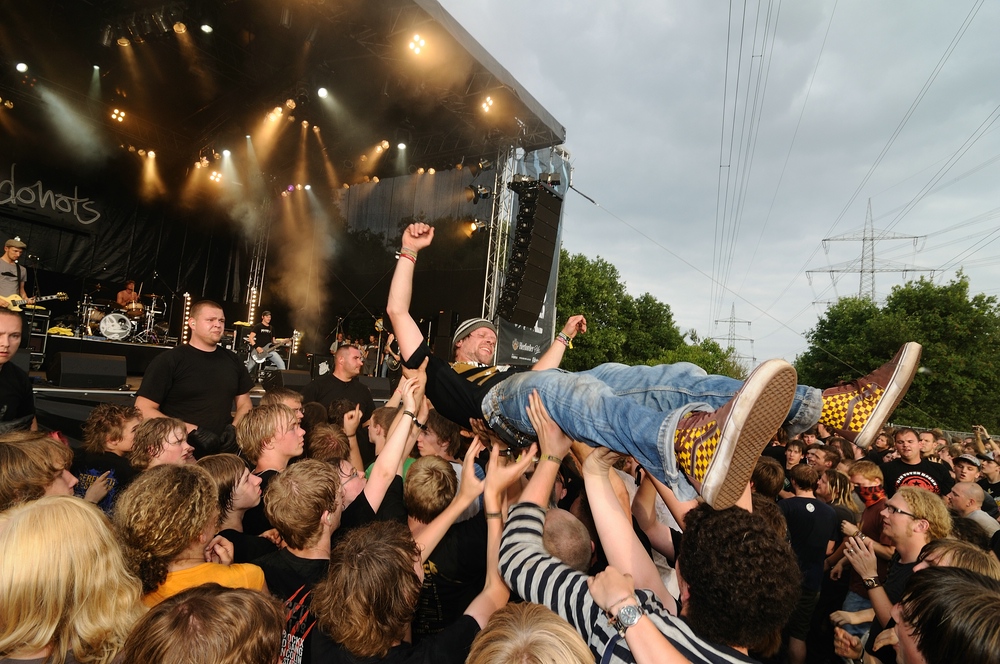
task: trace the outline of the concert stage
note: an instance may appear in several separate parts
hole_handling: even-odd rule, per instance
[[[102,337],[68,337],[56,335],[49,335],[42,370],[47,372],[56,361],[59,353],[76,353],[120,356],[125,358],[127,376],[141,376],[155,357],[173,347],[172,346],[111,341]]]

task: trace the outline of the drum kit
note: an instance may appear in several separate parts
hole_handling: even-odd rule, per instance
[[[166,309],[166,299],[156,294],[144,294],[134,301],[123,305],[111,300],[93,298],[87,293],[78,305],[78,313],[82,335],[91,336],[98,334],[109,340],[156,344],[165,342],[168,331],[168,325],[165,319]],[[148,298],[148,304],[141,301]]]

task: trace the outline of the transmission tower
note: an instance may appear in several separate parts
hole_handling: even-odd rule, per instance
[[[825,249],[828,242],[843,241],[862,242],[862,252],[860,263],[855,260],[833,265],[824,270],[807,270],[806,275],[811,279],[811,274],[826,273],[832,275],[838,273],[860,273],[860,279],[858,296],[875,301],[876,297],[875,284],[875,273],[882,272],[906,273],[911,272],[929,272],[933,278],[935,270],[922,268],[893,261],[876,261],[875,246],[876,242],[887,240],[910,240],[916,245],[918,240],[922,240],[926,236],[915,236],[874,229],[872,217],[871,202],[869,198],[864,229],[861,233],[850,233],[827,238],[822,241]]]
[[[725,338],[713,337],[716,341],[724,341],[728,347],[733,350],[734,358],[748,369],[756,365],[757,361],[754,355],[753,344],[753,338],[748,336],[739,336],[735,333],[737,324],[746,324],[749,333],[751,321],[735,318],[735,303],[731,307],[731,313],[729,319],[716,319],[715,324],[728,323],[728,333]],[[737,341],[741,341],[748,342],[750,347],[750,356],[736,352],[736,345]]]

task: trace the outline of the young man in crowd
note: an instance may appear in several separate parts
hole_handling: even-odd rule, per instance
[[[970,482],[976,483],[980,481],[983,454],[963,454],[954,458],[952,463],[955,483]],[[986,493],[983,498],[981,509],[994,519],[1000,516],[1000,512],[994,498]]]
[[[291,460],[304,454],[304,432],[295,413],[283,405],[260,406],[250,412],[240,423],[237,429],[237,440],[244,457],[254,465],[252,473],[261,479],[260,489],[264,497],[260,503],[246,512],[243,521],[244,532],[253,536],[259,535],[271,529],[272,525],[266,515],[267,488],[270,481],[287,467]]]
[[[885,488],[887,496],[891,498],[900,487],[907,486],[922,488],[942,496],[950,491],[953,481],[946,465],[929,461],[921,456],[921,450],[917,434],[912,428],[900,428],[895,433],[895,448],[900,458],[882,464],[881,468],[885,479]]]
[[[986,494],[980,486],[968,481],[961,481],[956,483],[945,497],[947,504],[959,517],[969,519],[980,525],[991,538],[1000,528],[1000,523],[994,518],[988,515],[983,509],[983,501]]]

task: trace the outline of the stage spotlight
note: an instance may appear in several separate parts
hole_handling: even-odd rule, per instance
[[[303,120],[300,125],[304,128],[308,128],[309,127],[309,123],[307,120]]]
[[[314,125],[312,129],[316,134],[320,133],[320,128],[318,125]]]
[[[20,62],[16,64],[15,68],[18,72],[23,73],[27,72],[28,68],[27,64],[22,62]]]
[[[231,156],[231,151],[227,149],[224,149],[222,153],[223,157],[227,157],[227,158]]]
[[[14,105],[12,101],[8,99],[3,102],[3,106],[7,109],[13,109]]]
[[[479,200],[486,200],[490,198],[492,194],[488,189],[480,185],[468,185],[465,192],[467,201],[471,202],[475,205],[478,204]]]
[[[489,112],[494,103],[491,97],[487,96],[482,104],[482,109],[483,107],[484,112]]]
[[[484,232],[488,229],[489,225],[487,222],[484,222],[474,218],[470,224],[470,229],[473,234],[480,232]]]
[[[98,71],[100,70],[100,65],[96,64],[93,65],[93,70]]]
[[[561,176],[556,173],[539,173],[539,181],[550,185],[554,187],[561,185]]]
[[[138,149],[137,154],[140,156],[145,156],[146,154],[146,153],[145,149]]]
[[[244,137],[247,139],[251,139],[251,135],[249,134],[248,134]]]
[[[396,147],[400,150],[405,150],[407,146],[406,145],[405,143],[401,142]]]
[[[303,186],[303,188],[308,191],[311,190],[311,185],[307,184]]]
[[[287,191],[282,191],[281,194],[281,196],[287,198],[289,194],[288,193]]]
[[[417,167],[416,173],[421,175],[425,173],[425,169],[423,167],[419,167],[418,169]]]
[[[415,54],[419,54],[422,48],[425,44],[425,40],[420,37],[419,34],[415,34],[409,45],[410,50],[412,50]]]
[[[302,191],[301,190],[303,189],[303,185],[301,184],[296,184],[295,186],[296,190]]]
[[[173,28],[174,32],[178,34],[183,34],[187,32],[187,26],[182,22],[179,21],[174,23]]]
[[[305,41],[309,44],[314,44],[317,38],[318,34],[318,27],[314,25],[311,29]]]
[[[116,108],[111,115],[111,118],[119,122],[123,122],[125,116],[125,112],[120,110]]]
[[[117,41],[118,45],[125,47],[129,46],[131,42],[130,41],[127,37],[121,36],[123,37],[119,37]]]
[[[147,152],[147,156],[150,158],[155,158],[156,155],[154,151],[150,150]]]
[[[210,180],[216,183],[217,183],[221,182],[221,178],[222,176],[221,172],[215,171],[214,170],[210,176]]]
[[[318,97],[323,98],[327,98],[329,93],[328,94],[328,90],[324,87],[320,87],[319,89],[318,87],[317,93]]]
[[[375,151],[376,154],[381,154],[383,151],[383,149],[381,145],[377,145],[379,146],[376,146]]]
[[[390,146],[388,140],[382,140],[380,144],[380,146],[384,149],[388,149]]]
[[[200,28],[203,33],[208,34],[212,34],[213,30],[212,26],[208,24],[202,24]]]
[[[200,163],[202,167],[206,167],[209,165],[209,161],[207,157],[205,156],[201,156],[199,160],[199,164]]]
[[[427,173],[430,175],[434,175],[436,172],[436,170],[432,167],[430,168],[428,168]]]
[[[290,98],[288,98],[285,102],[285,106],[290,110],[294,110],[296,107],[296,103],[294,99]]]

